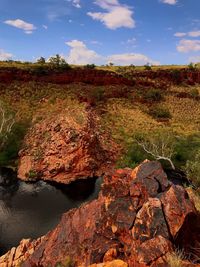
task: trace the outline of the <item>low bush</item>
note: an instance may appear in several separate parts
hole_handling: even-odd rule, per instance
[[[200,150],[200,135],[198,134],[193,134],[186,137],[182,136],[178,136],[176,139],[175,148],[175,156],[174,154],[173,160],[175,164],[178,168],[184,169],[185,166],[187,161],[194,158],[198,150]]]
[[[200,163],[199,165],[200,159],[200,149],[196,154],[194,158],[192,160],[188,160],[186,163],[185,170],[188,177],[195,186],[199,187],[200,185]]]
[[[175,69],[171,70],[172,79],[174,83],[179,84],[181,83],[181,71],[178,69]]]
[[[144,69],[147,70],[152,70],[152,69],[151,65],[147,64],[145,66],[144,64]]]
[[[158,102],[164,99],[163,98],[163,97],[160,90],[158,89],[149,89],[144,95],[144,99],[148,101],[157,102]]]
[[[189,93],[190,97],[195,98],[193,99],[198,99],[199,95],[199,92],[197,88],[192,88]]]
[[[89,69],[95,69],[96,65],[94,64],[88,64],[84,66],[84,68]]]
[[[14,124],[12,131],[9,135],[3,147],[0,152],[0,166],[2,166],[15,165],[15,161],[16,161],[18,157],[18,153],[22,145],[23,140],[29,124],[28,122],[19,122]]]
[[[143,150],[137,143],[132,143],[127,149],[125,153],[123,155],[119,160],[117,163],[117,167],[120,168],[124,168],[128,167],[130,168],[134,168],[143,161],[147,158],[149,158],[148,156]]]
[[[171,119],[172,117],[172,116],[168,108],[161,106],[154,106],[149,109],[149,113],[153,118],[158,119]]]

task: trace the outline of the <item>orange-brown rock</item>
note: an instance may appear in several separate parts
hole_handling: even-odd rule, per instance
[[[36,246],[38,246],[41,242],[43,238],[44,237],[41,237],[36,240],[31,242],[31,240],[29,239],[24,239],[22,240],[17,248],[14,247],[4,255],[0,257],[0,266],[3,267],[15,267],[20,266],[21,263],[35,251]]]
[[[200,73],[199,69],[190,70],[189,68],[183,69],[179,69],[175,70],[171,69],[140,71],[134,70],[129,73],[129,79],[124,77],[120,75],[115,72],[95,69],[90,69],[76,68],[65,70],[60,71],[50,70],[46,67],[42,70],[39,69],[34,71],[34,67],[31,71],[8,67],[10,68],[5,68],[0,68],[0,80],[5,83],[9,83],[13,81],[21,81],[25,82],[32,81],[61,84],[78,83],[83,83],[97,85],[133,85],[135,84],[148,87],[149,86],[157,86],[151,81],[153,80],[159,82],[159,85],[164,84],[167,88],[168,84],[179,84],[183,83],[193,85],[196,83],[200,83]]]
[[[20,156],[18,172],[18,177],[24,180],[33,180],[40,179],[58,182],[67,184],[77,179],[82,179],[102,175],[110,166],[114,158],[111,150],[111,146],[108,139],[100,133],[98,126],[98,117],[91,111],[85,111],[84,108],[81,112],[81,117],[73,119],[73,118],[69,110],[63,108],[62,114],[57,114],[47,119],[35,124],[29,131],[25,138],[24,149],[20,151],[19,156]]]
[[[102,263],[90,265],[89,267],[128,267],[127,263],[123,262],[125,261],[119,260],[113,260],[113,261]],[[81,267],[80,265],[79,267]]]
[[[198,213],[184,188],[179,186],[173,185],[168,180],[159,162],[150,162],[146,161],[133,171],[131,169],[117,170],[111,175],[105,175],[101,192],[98,199],[84,205],[77,209],[72,210],[63,215],[61,221],[55,229],[47,234],[35,248],[34,252],[30,255],[25,256],[22,267],[39,267],[56,266],[56,264],[66,262],[66,258],[73,263],[75,267],[102,266],[106,267],[111,266],[119,266],[140,267],[164,267],[168,266],[167,257],[177,246],[195,259],[200,256],[198,248],[194,251],[191,245],[200,243],[200,239],[198,226],[200,221]]]

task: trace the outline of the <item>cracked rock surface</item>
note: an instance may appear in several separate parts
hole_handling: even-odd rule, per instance
[[[133,267],[137,266],[142,267],[149,266],[153,267],[160,266],[167,266],[166,257],[174,250],[176,246],[184,250],[186,254],[191,255],[191,247],[195,247],[200,241],[200,223],[199,215],[195,208],[186,191],[182,186],[174,185],[168,181],[167,177],[161,166],[158,162],[145,161],[134,170],[128,169],[122,169],[114,171],[111,175],[106,175],[98,199],[65,213],[57,227],[41,239],[34,248],[31,254],[27,253],[23,260],[22,267],[37,266],[55,266],[59,263],[65,262],[67,258],[71,260],[75,266],[128,266]],[[199,257],[199,249],[194,256]],[[184,266],[193,266],[193,264],[189,264]],[[187,237],[190,232],[190,238]]]

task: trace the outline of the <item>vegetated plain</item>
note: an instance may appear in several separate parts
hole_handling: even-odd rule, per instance
[[[93,108],[100,118],[99,125],[102,131],[107,131],[118,145],[118,159],[115,166],[122,167],[133,167],[146,158],[153,159],[152,155],[144,151],[143,147],[138,144],[138,136],[151,143],[159,144],[161,136],[170,141],[166,145],[172,149],[171,157],[176,167],[185,171],[188,163],[200,152],[200,84],[194,80],[191,73],[200,73],[199,65],[179,66],[149,66],[137,67],[133,66],[119,67],[113,65],[97,67],[93,64],[84,66],[71,66],[62,62],[44,63],[24,63],[14,62],[0,62],[0,73],[7,73],[8,77],[0,81],[0,100],[9,114],[13,114],[15,121],[12,130],[2,148],[0,154],[0,165],[17,166],[18,152],[22,145],[24,137],[28,128],[35,123],[53,114],[63,111],[64,106],[77,121],[81,120],[82,112],[85,108]],[[82,75],[88,75],[88,81],[71,83],[55,81],[43,81],[39,79],[29,77],[47,77],[52,74],[65,76],[70,70],[75,70]],[[99,71],[111,76],[129,81],[130,82],[109,82],[109,78],[104,85],[90,81],[90,71],[97,76]],[[194,177],[196,186],[200,181],[200,175]],[[20,78],[21,71],[25,71],[25,76]],[[18,78],[8,78],[16,73]],[[187,73],[186,78],[181,73]]]
[[[32,147],[37,147],[36,133],[41,137],[40,144],[44,141],[48,144],[51,134],[41,127],[48,124],[48,118],[57,119],[61,113],[68,118],[68,123],[76,128],[83,127],[88,119],[88,113],[93,114],[98,125],[98,133],[100,137],[104,137],[104,143],[110,146],[110,139],[113,143],[113,151],[116,155],[114,164],[115,168],[133,168],[147,158],[161,161],[168,175],[178,179],[180,183],[189,182],[192,186],[186,189],[191,199],[193,199],[197,210],[200,211],[200,199],[199,195],[200,181],[200,72],[199,65],[179,66],[151,66],[147,65],[142,67],[130,66],[120,67],[112,65],[97,67],[93,64],[82,66],[70,66],[57,55],[47,64],[42,57],[38,63],[1,62],[0,67],[0,166],[17,168],[20,148],[31,145],[24,150],[31,152]],[[120,211],[121,192],[118,187],[125,184],[120,177],[121,173],[135,175],[130,170],[124,169],[115,173],[120,179],[114,179],[105,191],[112,194],[111,186],[120,192],[120,202],[116,197],[117,209]],[[181,266],[185,256],[179,250],[175,250],[167,259],[169,266]],[[180,204],[184,211],[188,198],[181,187],[176,187],[165,188],[167,194],[176,189],[185,200]],[[164,187],[167,179],[159,164],[154,162],[144,162],[143,169],[145,164],[156,167],[156,175],[161,175]],[[24,141],[29,129],[33,128],[38,122],[40,132],[29,131],[30,143]],[[38,147],[34,156],[37,163],[43,158],[43,151]],[[34,178],[37,174],[32,169],[29,173],[29,178]],[[130,212],[128,198],[124,197],[128,212]],[[78,135],[72,131],[72,144]],[[170,202],[174,210],[174,200],[172,196]],[[113,234],[118,228],[112,225]],[[58,266],[74,266],[68,263]],[[183,198],[175,196],[175,200]],[[182,228],[187,230],[187,224]],[[146,197],[144,191],[142,197]],[[142,220],[143,224],[147,223]]]

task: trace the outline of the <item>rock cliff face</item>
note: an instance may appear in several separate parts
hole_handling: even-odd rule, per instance
[[[103,138],[98,127],[98,119],[94,112],[90,111],[84,111],[81,113],[82,117],[77,119],[76,121],[72,119],[72,116],[66,112],[58,115],[54,115],[51,119],[47,119],[37,124],[31,128],[25,139],[24,148],[19,154],[20,158],[18,172],[18,176],[23,180],[31,180],[42,179],[67,184],[77,179],[82,179],[102,175],[106,169],[108,169],[113,161],[113,157],[114,153],[111,151],[108,138]],[[107,144],[103,141],[107,139]]]
[[[46,83],[64,84],[77,83],[83,83],[97,85],[126,85],[131,86],[136,84],[141,85],[145,85],[144,78],[167,82],[169,84],[179,84],[183,83],[193,85],[196,83],[200,83],[200,73],[199,69],[193,70],[188,69],[188,68],[176,70],[167,69],[165,70],[157,70],[139,71],[135,70],[130,73],[128,79],[119,74],[115,72],[95,69],[86,69],[78,68],[66,70],[61,72],[57,72],[52,70],[47,71],[47,69],[35,71],[30,72],[30,71],[14,68],[2,68],[0,71],[0,78],[1,82],[8,83],[15,81],[24,81],[22,82],[34,81]],[[146,80],[146,85],[150,84]]]
[[[72,210],[63,215],[61,221],[55,229],[42,238],[34,248],[34,252],[30,253],[22,252],[26,255],[23,259],[22,267],[51,266],[55,266],[59,263],[70,262],[77,266],[85,267],[90,265],[94,266],[124,266],[134,267],[138,266],[143,267],[148,266],[155,267],[160,266],[167,267],[167,256],[177,247],[184,250],[184,254],[194,257],[190,259],[200,258],[200,253],[198,247],[200,240],[200,218],[195,208],[186,191],[182,186],[174,185],[169,181],[159,162],[152,162],[146,161],[133,170],[129,169],[117,170],[111,175],[105,176],[101,191],[98,199],[84,205],[77,209]],[[193,264],[186,265],[182,266],[193,266]],[[104,262],[102,265],[97,264]]]
[[[13,81],[23,81],[25,82],[30,81],[34,81],[48,83],[62,84],[77,83],[82,83],[98,85],[115,85],[120,84],[129,85],[133,85],[133,82],[114,72],[109,71],[85,69],[78,68],[60,72],[52,71],[47,72],[46,74],[42,72],[37,74],[33,72],[31,74],[29,71],[12,68],[4,68],[0,70],[0,79],[2,82],[9,83]]]

